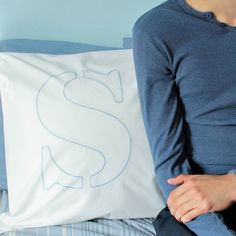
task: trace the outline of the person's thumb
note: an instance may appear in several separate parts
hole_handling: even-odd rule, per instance
[[[173,185],[181,184],[186,181],[192,177],[192,175],[181,174],[177,176],[169,179],[166,181],[170,184],[175,184]]]

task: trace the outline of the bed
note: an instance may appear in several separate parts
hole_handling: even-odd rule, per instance
[[[97,236],[101,235],[102,236],[121,236],[119,235],[126,236],[149,236],[156,235],[153,227],[152,222],[154,218],[127,219],[119,220],[114,220],[98,218],[95,219],[75,224],[61,225],[52,226],[48,227],[32,228],[21,230],[15,230],[11,232],[2,234],[0,235],[5,236],[40,236],[73,236],[77,235],[84,236],[93,236],[91,235]],[[0,192],[0,212],[7,210],[8,206],[8,197],[7,192],[8,191],[4,190]]]
[[[23,236],[28,235],[32,236],[37,235],[46,235],[50,236],[54,235],[58,236],[62,235],[64,236],[81,235],[79,236],[88,235],[101,235],[116,236],[120,235],[135,236],[156,235],[153,225],[154,217],[150,217],[148,218],[122,219],[115,219],[98,218],[82,222],[72,224],[58,225],[47,227],[30,228],[19,230],[14,230],[10,232],[1,234],[1,235],[6,236],[14,235],[17,236]],[[26,40],[22,39],[20,40],[8,40],[0,42],[0,51],[13,52],[36,52],[55,54],[77,53],[97,50],[118,49],[121,48],[109,48],[100,46],[66,42],[41,41],[33,40]],[[0,190],[0,213],[8,210],[8,192],[3,185],[2,190]],[[132,38],[123,38],[123,48],[132,48]],[[4,165],[0,165],[1,169]]]

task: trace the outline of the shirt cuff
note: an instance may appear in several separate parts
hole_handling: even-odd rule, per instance
[[[232,173],[236,175],[236,169],[231,169],[233,170],[229,170],[228,173],[228,174]]]

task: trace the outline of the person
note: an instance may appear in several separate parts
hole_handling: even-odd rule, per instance
[[[162,192],[166,206],[156,218],[153,223],[158,235],[178,235],[223,236],[236,235],[236,202],[236,131],[236,0],[168,0],[146,12],[136,20],[132,30],[133,44],[133,56],[141,110],[148,140],[153,159],[156,180]],[[173,234],[164,233],[171,229]],[[157,230],[161,228],[162,233]]]

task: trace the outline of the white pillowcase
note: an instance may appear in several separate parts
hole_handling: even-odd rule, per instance
[[[7,176],[8,180],[9,212],[0,213],[0,233],[17,228],[35,227],[78,222],[100,217],[113,219],[155,217],[164,206],[162,195],[155,178],[154,167],[145,131],[141,113],[132,54],[132,49],[104,51],[65,55],[32,54],[18,53],[0,53],[0,82],[3,112]]]

